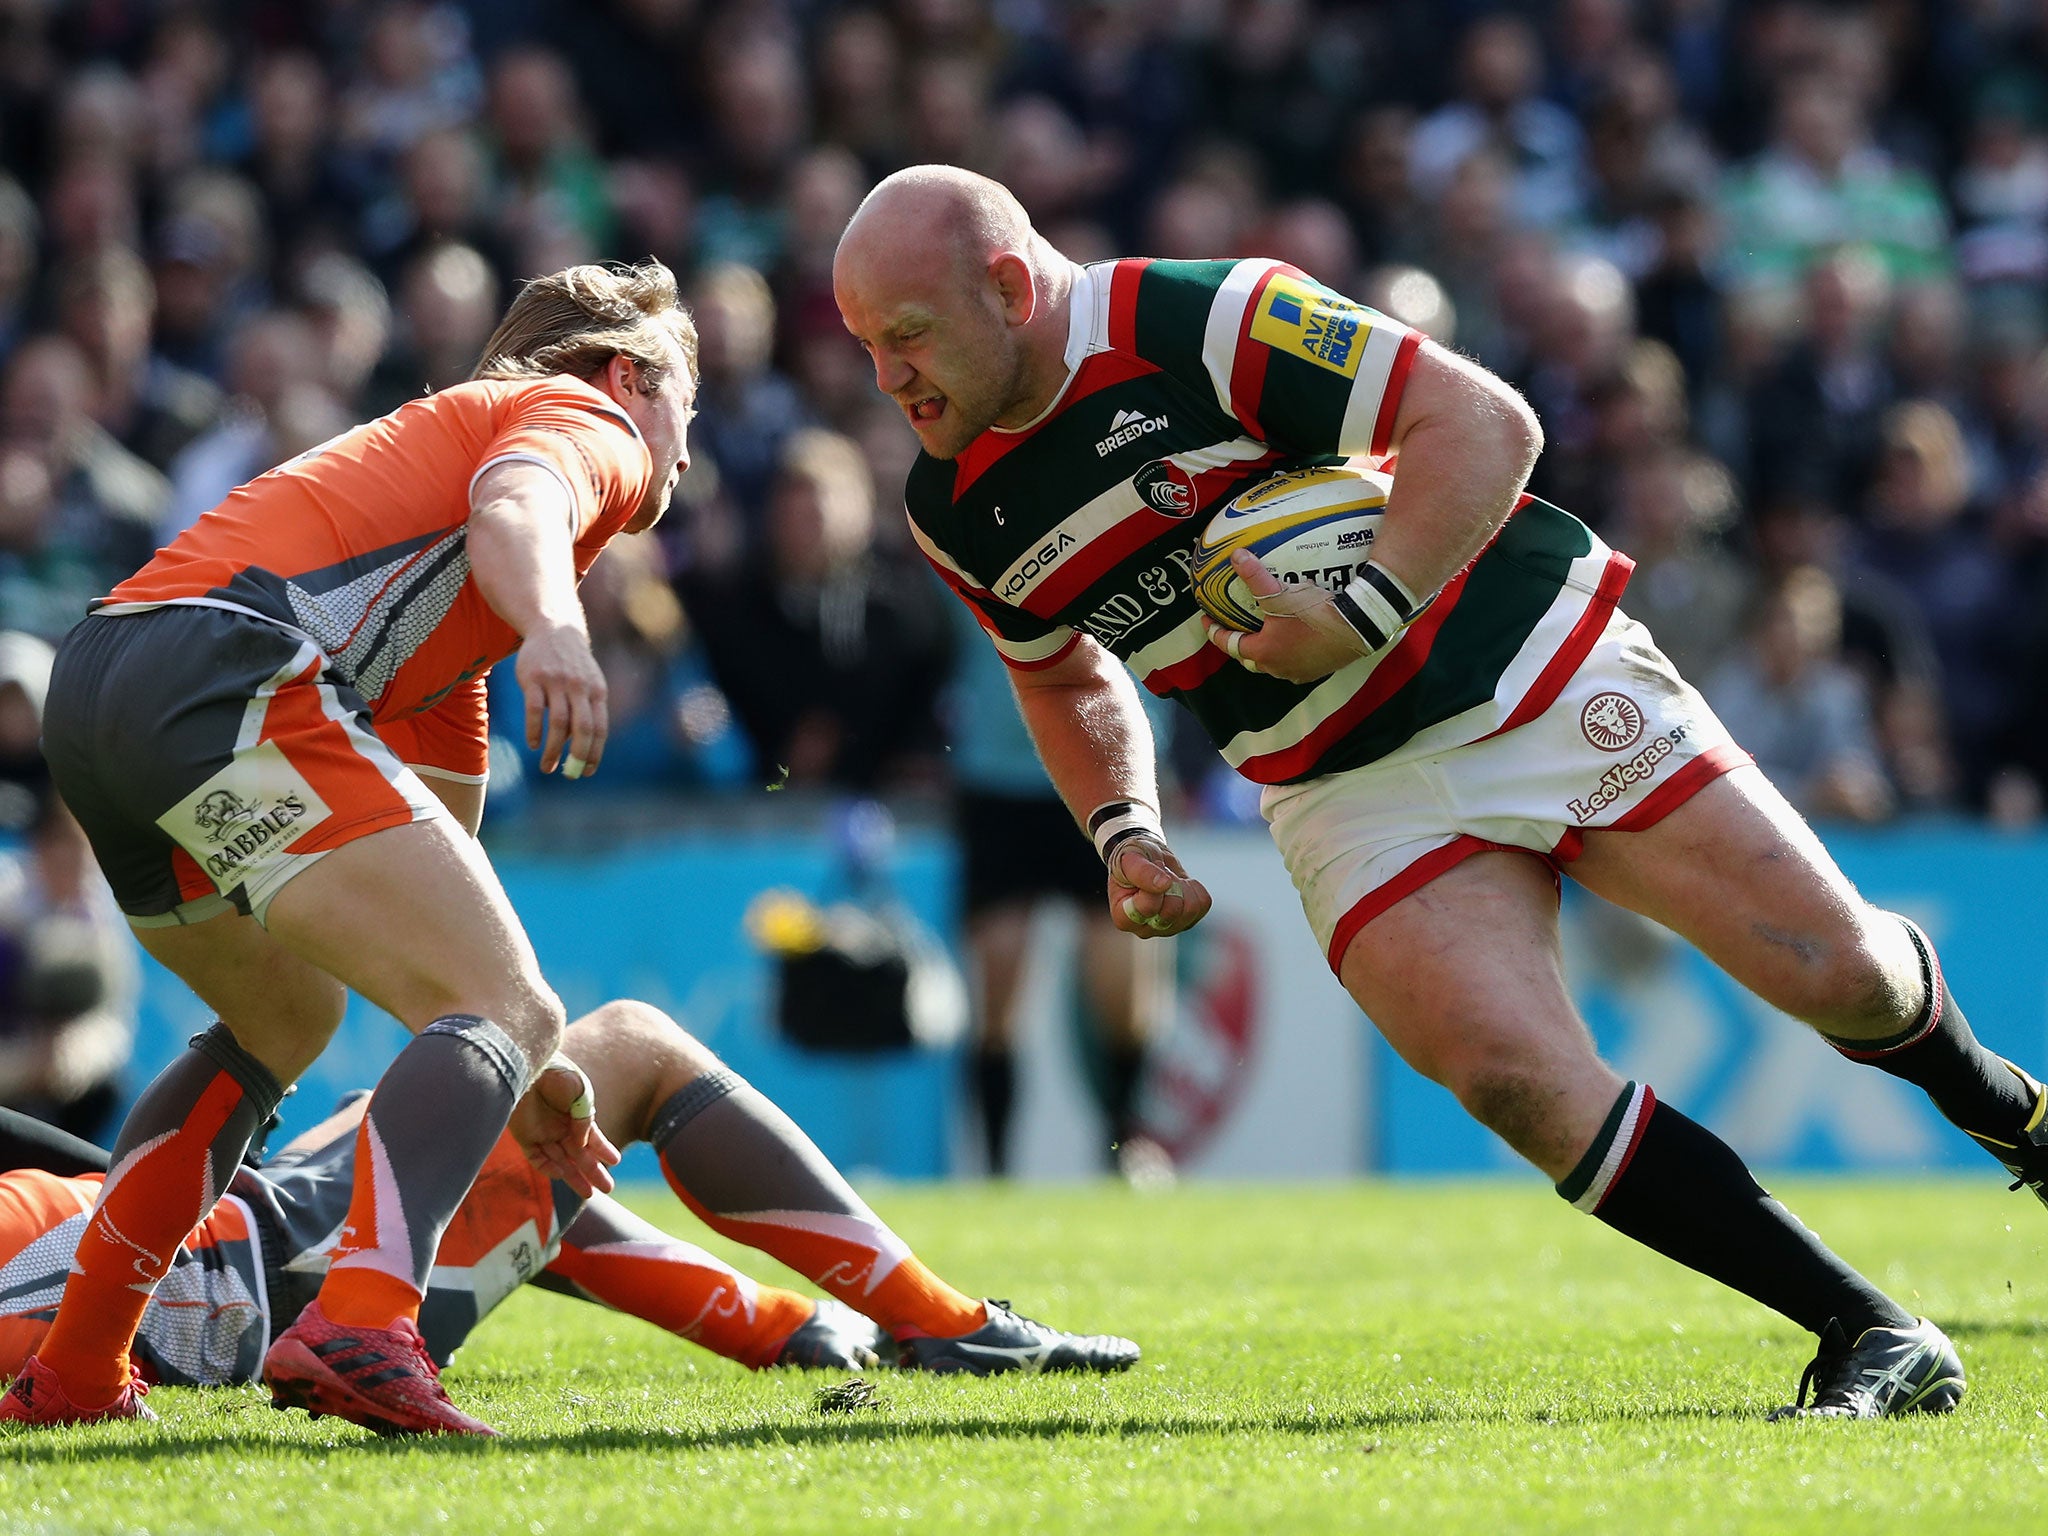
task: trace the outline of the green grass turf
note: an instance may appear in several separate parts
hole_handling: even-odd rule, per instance
[[[837,1533],[901,1526],[921,1531],[1640,1531],[2016,1531],[2048,1505],[2048,1215],[1989,1179],[1957,1183],[1796,1185],[1780,1190],[1808,1221],[1888,1288],[1951,1328],[1971,1374],[1970,1395],[1952,1418],[1766,1425],[1763,1413],[1789,1398],[1810,1351],[1805,1337],[1756,1306],[1648,1255],[1529,1184],[1195,1188],[1146,1199],[1113,1187],[876,1189],[870,1197],[939,1271],[1057,1323],[1136,1335],[1147,1356],[1130,1375],[1109,1380],[880,1378],[881,1409],[825,1417],[811,1406],[820,1377],[747,1373],[635,1321],[542,1293],[519,1294],[488,1322],[447,1378],[456,1398],[506,1432],[499,1443],[384,1443],[346,1424],[271,1413],[258,1389],[153,1394],[164,1423],[0,1436],[0,1532],[140,1532]],[[658,1190],[635,1202],[676,1231],[706,1236]]]

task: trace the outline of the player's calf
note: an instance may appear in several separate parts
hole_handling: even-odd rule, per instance
[[[2048,1092],[2028,1073],[1980,1044],[1949,989],[1931,941],[1917,925],[1895,914],[1879,913],[1880,921],[1896,926],[1909,943],[1918,982],[1911,1005],[1892,1016],[1896,1027],[1871,1036],[1849,1037],[1823,1028],[1822,1034],[1839,1053],[1920,1086],[1943,1115],[1977,1141],[2015,1176],[2015,1188],[2025,1185],[2048,1204]]]
[[[1671,1259],[1748,1295],[1819,1336],[1835,1323],[1856,1338],[1871,1328],[1912,1326],[1912,1316],[1839,1258],[1756,1182],[1737,1153],[1712,1132],[1657,1099],[1647,1084],[1627,1083],[1578,1163],[1555,1187],[1567,1202]]]

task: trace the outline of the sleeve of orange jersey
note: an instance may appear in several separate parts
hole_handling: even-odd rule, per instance
[[[488,776],[488,718],[485,677],[479,676],[459,684],[430,709],[420,714],[382,723],[377,728],[379,735],[403,763],[426,775],[475,784],[485,783]]]
[[[471,482],[494,465],[510,460],[534,463],[558,476],[569,493],[576,513],[575,536],[579,541],[600,527],[609,534],[623,527],[644,500],[652,474],[652,461],[638,433],[620,408],[597,390],[565,376],[536,382],[522,390],[500,430],[488,445]]]

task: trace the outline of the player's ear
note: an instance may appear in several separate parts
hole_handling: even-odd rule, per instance
[[[622,354],[614,354],[606,363],[601,378],[607,392],[622,400],[644,389],[638,365],[631,359]]]
[[[990,277],[1002,305],[1005,321],[1013,327],[1027,323],[1035,314],[1038,297],[1033,275],[1027,262],[1015,252],[1002,252],[991,262]]]

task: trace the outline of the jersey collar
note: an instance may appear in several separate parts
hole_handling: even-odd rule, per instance
[[[1014,429],[991,424],[987,431],[1007,436],[1030,434],[1058,411],[1083,362],[1092,350],[1092,339],[1104,329],[1109,290],[1106,274],[1099,279],[1094,267],[1068,262],[1072,279],[1069,298],[1069,332],[1063,356],[1067,372],[1061,386],[1044,409],[1028,422]]]

